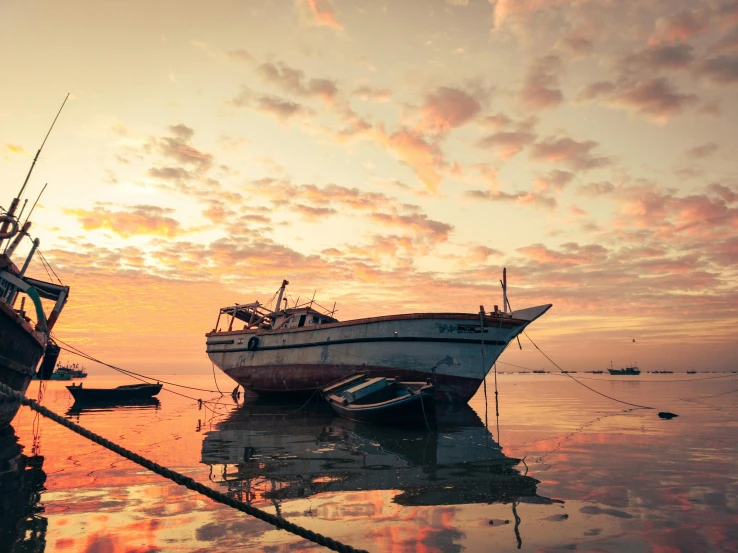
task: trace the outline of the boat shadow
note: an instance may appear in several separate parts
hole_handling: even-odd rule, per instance
[[[455,505],[479,503],[514,502],[549,503],[553,501],[537,494],[538,480],[523,474],[516,468],[520,460],[506,456],[472,408],[467,405],[438,405],[437,428],[433,431],[421,428],[366,424],[337,417],[326,404],[313,404],[296,413],[296,404],[285,405],[259,401],[248,401],[204,435],[201,462],[211,467],[211,481],[227,487],[232,496],[247,502],[259,499],[271,500],[275,505],[282,500],[307,497],[328,492],[384,490],[397,490],[392,502],[406,506]]]

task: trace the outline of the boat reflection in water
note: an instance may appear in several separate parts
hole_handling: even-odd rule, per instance
[[[12,553],[21,552],[28,553],[44,551],[46,543],[47,518],[38,515],[43,512],[43,506],[39,505],[41,492],[45,489],[46,476],[42,469],[44,458],[39,455],[27,456],[23,454],[23,447],[19,443],[11,425],[0,429],[0,551]]]
[[[65,414],[70,415],[79,415],[83,413],[90,412],[88,413],[111,411],[126,409],[151,409],[158,410],[160,406],[160,402],[157,398],[152,397],[148,398],[139,398],[127,400],[99,401],[82,401],[84,402],[75,401]]]
[[[232,496],[246,502],[262,499],[271,500],[278,509],[281,500],[306,497],[327,492],[383,490],[399,490],[393,501],[404,506],[453,505],[502,502],[517,503],[551,503],[553,500],[536,495],[537,480],[522,474],[514,468],[520,461],[506,456],[472,408],[467,405],[438,405],[437,431],[366,424],[339,418],[327,410],[293,412],[296,408],[247,403],[205,435],[202,448],[202,463],[211,465],[211,480],[226,486]]]

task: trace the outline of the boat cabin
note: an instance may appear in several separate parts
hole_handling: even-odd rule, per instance
[[[276,317],[273,327],[274,330],[279,329],[288,329],[327,324],[337,322],[337,319],[325,314],[323,314],[310,307],[303,307],[284,310]]]

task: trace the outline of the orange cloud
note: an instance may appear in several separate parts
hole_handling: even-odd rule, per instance
[[[69,214],[77,217],[85,230],[107,229],[123,237],[128,237],[136,235],[153,235],[171,238],[178,236],[184,233],[178,221],[165,215],[175,210],[148,205],[132,206],[131,211],[111,211],[103,207],[99,206],[92,210],[76,209],[64,210]]]
[[[385,132],[380,125],[373,133],[375,140],[384,145],[399,159],[414,170],[420,180],[434,193],[439,189],[442,179],[441,171],[446,167],[446,163],[438,145],[427,141],[418,130],[404,128],[390,135]]]
[[[319,26],[326,26],[339,31],[343,31],[343,26],[338,20],[335,12],[329,0],[295,0],[296,5],[302,8],[303,11],[307,11],[308,17],[312,24]]]

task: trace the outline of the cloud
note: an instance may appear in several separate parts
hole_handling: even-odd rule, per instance
[[[594,44],[592,40],[580,33],[576,33],[565,37],[559,40],[557,44],[559,44],[565,47],[577,56],[583,56],[591,54],[594,49]]]
[[[616,85],[608,81],[598,81],[585,86],[579,92],[576,98],[576,102],[588,102],[610,94],[616,89]]]
[[[445,242],[448,238],[449,234],[454,228],[453,226],[436,220],[429,219],[427,215],[418,213],[405,215],[386,213],[373,213],[369,215],[371,219],[383,225],[400,227],[412,231],[432,235],[435,241]]]
[[[734,186],[733,188],[717,183],[713,183],[707,186],[707,191],[710,193],[718,196],[724,201],[728,204],[738,202],[738,187]]]
[[[471,120],[481,111],[482,107],[479,99],[460,89],[448,87],[441,87],[425,97],[424,103],[420,110],[420,117],[419,130],[436,134],[441,134],[458,127]]]
[[[548,173],[537,178],[534,182],[534,189],[539,192],[546,192],[553,191],[560,192],[575,177],[574,173],[557,169],[553,169]]]
[[[441,172],[447,165],[439,146],[435,143],[427,141],[421,132],[411,128],[403,128],[391,134],[387,134],[381,125],[371,132],[375,140],[386,147],[399,159],[413,170],[421,181],[433,192],[437,191],[443,178]]]
[[[180,223],[167,215],[174,212],[174,210],[148,205],[138,205],[130,207],[130,211],[112,211],[98,204],[93,210],[76,209],[69,209],[64,211],[78,218],[82,226],[86,230],[107,229],[125,238],[137,235],[154,235],[169,238],[173,238],[183,234]]]
[[[599,144],[591,140],[579,142],[568,137],[559,138],[551,136],[531,145],[530,157],[535,160],[546,161],[552,163],[561,163],[575,170],[580,171],[608,166],[613,162],[607,157],[595,155],[591,153]]]
[[[526,108],[537,111],[555,108],[565,99],[560,88],[560,74],[564,68],[560,57],[553,55],[549,55],[538,59],[529,67],[525,75],[521,92],[521,101]]]
[[[196,171],[205,172],[211,167],[213,160],[213,155],[200,151],[189,143],[194,134],[194,130],[183,124],[180,124],[167,127],[173,136],[160,138],[155,141],[157,147],[160,153],[165,156],[184,164],[193,165]]]
[[[737,25],[724,34],[714,43],[707,49],[712,54],[738,54],[738,25]]]
[[[355,89],[351,94],[365,101],[386,102],[390,100],[392,92],[388,89],[375,88],[365,85]]]
[[[600,245],[587,245],[581,246],[576,243],[566,243],[561,246],[562,251],[557,251],[550,249],[541,243],[519,248],[517,251],[527,258],[542,264],[555,264],[574,265],[595,263],[604,261],[607,257],[609,251],[604,247]]]
[[[338,31],[343,31],[343,26],[338,19],[331,3],[329,0],[295,0],[295,4],[298,8],[303,20],[317,26],[326,26]]]
[[[684,94],[677,92],[671,82],[663,78],[658,78],[642,82],[638,82],[628,86],[619,87],[615,93],[606,101],[609,106],[623,108],[644,116],[662,124],[688,107],[698,103],[698,97],[693,94]]]
[[[481,148],[494,150],[497,155],[503,159],[508,159],[512,157],[526,146],[534,142],[537,138],[536,134],[526,130],[519,130],[515,131],[504,131],[495,133],[487,136],[478,141],[476,145]]]
[[[494,23],[495,27],[501,26],[507,19],[528,14],[538,11],[549,9],[559,6],[575,3],[578,0],[489,0],[494,6]]]
[[[702,159],[711,156],[719,150],[719,146],[713,142],[710,142],[688,149],[685,153],[686,156],[694,159]]]
[[[665,70],[678,71],[686,69],[694,60],[693,47],[685,42],[676,44],[663,44],[651,45],[644,49],[640,50],[621,59],[618,64],[620,71],[624,73],[635,72],[649,76]]]
[[[239,94],[228,102],[232,105],[241,108],[248,108],[271,115],[284,122],[294,118],[302,118],[308,116],[313,111],[303,105],[277,96],[259,95],[244,86]]]
[[[20,145],[15,144],[11,143],[7,143],[4,145],[4,149],[8,152],[15,154],[23,153],[25,152],[24,148]]]
[[[644,81],[623,79],[617,84],[607,81],[597,81],[580,89],[576,99],[578,103],[600,100],[608,107],[628,110],[660,124],[664,124],[671,118],[681,113],[686,109],[699,103],[699,98],[694,94],[679,93],[667,78],[653,78]],[[650,72],[657,71],[651,67]]]
[[[597,197],[609,194],[615,191],[615,185],[608,181],[603,181],[601,182],[592,182],[578,187],[577,190],[582,195],[592,197]]]
[[[322,99],[327,105],[331,105],[334,101],[338,92],[336,84],[332,80],[321,78],[312,78],[305,81],[305,76],[303,71],[290,67],[285,64],[280,62],[276,63],[267,62],[260,65],[257,69],[258,74],[266,81],[273,84],[290,93],[304,97],[316,97]]]
[[[505,129],[512,124],[512,119],[504,113],[499,112],[495,114],[483,117],[480,121],[480,124],[485,127],[491,127],[494,131],[498,132]]]
[[[656,22],[654,32],[649,41],[650,44],[659,44],[666,43],[670,44],[687,42],[695,36],[709,31],[710,27],[709,13],[705,10],[683,10],[667,16],[659,18]]]
[[[522,192],[510,193],[494,190],[469,190],[464,193],[464,196],[470,199],[494,202],[511,202],[520,205],[529,205],[548,209],[552,209],[557,206],[557,202],[555,198],[532,192]]]
[[[719,55],[714,57],[708,58],[698,63],[695,68],[695,73],[700,77],[712,83],[724,85],[738,82],[738,55]]]

